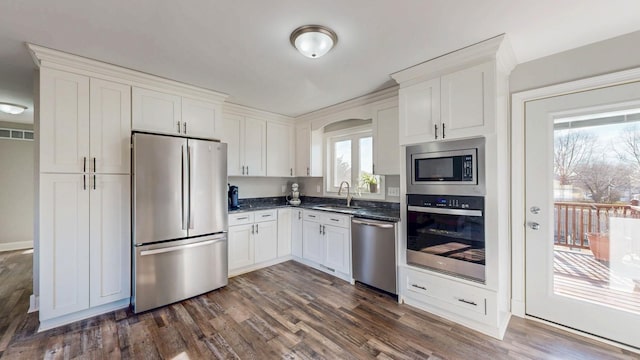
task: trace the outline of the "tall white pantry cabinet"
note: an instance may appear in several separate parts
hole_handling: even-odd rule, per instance
[[[40,319],[45,328],[48,320],[122,300],[128,301],[130,294],[130,144],[131,120],[131,86],[64,71],[41,67],[39,81],[39,115],[37,119],[39,146],[39,239]]]

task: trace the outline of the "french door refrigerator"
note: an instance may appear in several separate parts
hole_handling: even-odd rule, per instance
[[[175,302],[213,290],[226,285],[228,280],[227,237],[227,145],[221,142],[134,132],[133,137],[132,168],[133,280],[132,299],[133,311],[137,313]]]

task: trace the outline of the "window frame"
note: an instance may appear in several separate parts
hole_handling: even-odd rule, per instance
[[[325,174],[323,188],[323,195],[329,197],[339,197],[341,198],[347,195],[338,195],[339,187],[334,186],[333,181],[334,176],[333,171],[335,164],[335,143],[340,141],[351,140],[351,178],[349,182],[351,195],[360,199],[385,200],[384,188],[384,176],[378,175],[379,180],[378,185],[378,193],[371,193],[366,189],[360,188],[360,139],[368,137],[372,137],[372,143],[376,143],[373,140],[374,134],[372,125],[364,125],[325,133],[323,141],[324,151],[326,157],[323,165]],[[373,144],[372,145],[372,160],[374,155]]]

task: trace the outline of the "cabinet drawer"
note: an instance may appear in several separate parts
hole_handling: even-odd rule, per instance
[[[479,321],[484,321],[488,314],[488,311],[495,302],[495,293],[488,290],[436,276],[405,268],[404,273],[403,280],[406,291],[406,296],[444,309]]]
[[[244,213],[229,214],[229,226],[241,225],[246,224],[250,224],[254,222],[254,213],[252,212],[242,212]]]
[[[325,213],[323,216],[323,222],[327,225],[331,225],[346,228],[348,228],[350,223],[350,217],[348,216],[329,213]]]
[[[276,208],[271,210],[267,210],[259,211],[254,212],[254,221],[257,223],[267,221],[272,221],[277,220],[277,212]]]
[[[309,221],[318,222],[322,222],[323,220],[323,213],[315,211],[311,211],[305,210],[303,212],[303,219]]]

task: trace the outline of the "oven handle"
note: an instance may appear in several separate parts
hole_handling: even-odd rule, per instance
[[[408,210],[417,212],[438,214],[453,215],[457,215],[478,217],[482,217],[482,211],[480,210],[451,209],[437,208],[432,208],[416,206],[408,206]]]

